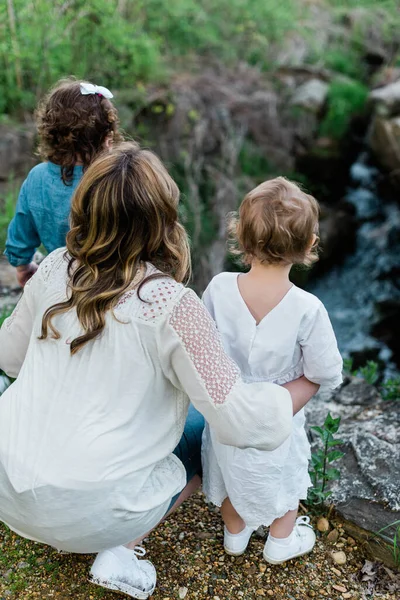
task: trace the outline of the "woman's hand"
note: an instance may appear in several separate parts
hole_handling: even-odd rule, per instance
[[[282,387],[286,388],[290,393],[292,398],[293,406],[293,413],[294,415],[302,409],[307,403],[318,391],[320,386],[310,381],[304,376],[303,376],[298,379],[283,385]]]
[[[20,286],[24,287],[28,280],[34,275],[38,268],[37,264],[33,262],[29,264],[25,265],[21,265],[16,267],[17,271],[17,279]]]

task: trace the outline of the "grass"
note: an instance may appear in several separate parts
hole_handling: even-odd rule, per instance
[[[14,215],[18,192],[13,180],[10,180],[7,190],[3,199],[0,199],[0,253],[4,250],[7,234],[7,229],[10,222]]]
[[[205,0],[200,3],[195,0],[175,0],[167,4],[162,0],[140,0],[136,2],[116,0],[93,0],[89,3],[40,0],[30,4],[26,0],[11,0],[0,5],[0,113],[13,114],[33,108],[40,96],[59,78],[71,73],[79,77],[90,78],[117,90],[131,89],[148,82],[167,80],[173,71],[190,71],[200,58],[236,67],[240,60],[265,70],[276,68],[278,54],[292,39],[305,39],[306,51],[303,60],[361,80],[365,74],[362,67],[365,38],[369,38],[371,26],[384,39],[390,41],[400,23],[397,0],[315,0],[284,0],[279,3],[273,0]],[[325,10],[331,15],[327,25],[331,30],[328,37],[319,35],[320,22],[317,15]],[[343,21],[356,8],[358,12],[350,33],[343,35]],[[16,19],[10,18],[10,5]]]
[[[0,329],[5,319],[9,317],[12,311],[12,309],[11,308],[3,307],[4,308],[0,308]],[[3,373],[3,372],[0,368],[0,375],[4,374]]]
[[[4,307],[0,309],[0,328],[7,317],[10,316],[10,315],[12,311],[11,309],[5,308]]]
[[[400,520],[397,520],[380,529],[376,534],[379,537],[383,539],[386,543],[392,554],[393,560],[396,568],[400,568]],[[393,538],[389,538],[386,534],[387,530],[390,530],[394,528]]]
[[[349,79],[338,79],[331,82],[329,87],[327,100],[328,104],[327,112],[320,126],[320,134],[324,136],[329,136],[338,139],[342,138],[348,128],[350,120],[354,114],[361,112],[364,108],[368,94],[368,88],[363,84],[357,81]]]

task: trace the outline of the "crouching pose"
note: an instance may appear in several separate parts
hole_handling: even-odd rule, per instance
[[[200,447],[204,414],[220,443],[271,451],[289,438],[295,397],[280,386],[265,382],[243,383],[238,366],[225,352],[213,321],[198,296],[184,285],[191,267],[186,233],[178,221],[178,188],[156,156],[132,143],[124,143],[100,157],[87,168],[72,200],[71,229],[67,236],[67,247],[50,253],[27,283],[21,300],[0,331],[0,368],[17,379],[0,398],[0,519],[19,535],[74,553],[98,553],[90,573],[92,582],[135,598],[149,598],[156,585],[156,570],[149,561],[139,559],[145,552],[138,544],[168,513],[178,506],[200,483],[201,464]]]

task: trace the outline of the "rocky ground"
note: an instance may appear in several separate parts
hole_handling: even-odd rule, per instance
[[[393,559],[393,550],[386,544],[379,543],[376,533],[383,530],[389,543],[391,539],[396,544],[400,519],[400,480],[399,459],[400,455],[399,432],[399,400],[383,400],[376,387],[368,384],[362,378],[346,377],[343,386],[334,392],[320,393],[309,402],[306,409],[308,422],[312,425],[322,426],[329,411],[333,418],[341,417],[338,437],[343,441],[339,447],[345,456],[334,464],[340,471],[340,478],[331,485],[332,494],[330,498],[338,515],[342,518],[347,533],[364,543],[372,554],[390,566],[394,564]],[[318,446],[314,432],[310,431],[313,447]]]
[[[222,545],[223,532],[220,519],[214,510],[208,508],[200,494],[195,496],[154,532],[144,544],[149,558],[157,565],[158,583],[153,600],[194,599],[229,600],[233,599],[250,600],[269,598],[276,600],[306,600],[310,598],[317,600],[366,600],[370,598],[396,600],[400,593],[400,579],[396,571],[365,559],[364,549],[352,538],[346,535],[340,520],[329,516],[329,532],[319,533],[315,551],[307,557],[279,566],[270,566],[261,558],[265,534],[255,534],[245,555],[237,558],[225,556]],[[122,597],[89,584],[86,579],[93,556],[58,554],[55,550],[23,540],[2,527],[0,531],[0,599],[42,600],[53,599],[94,600],[98,598],[116,599]]]

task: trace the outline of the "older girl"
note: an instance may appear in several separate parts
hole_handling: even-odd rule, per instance
[[[65,237],[69,227],[68,220],[72,195],[80,180],[83,172],[100,152],[120,139],[117,111],[110,100],[113,96],[108,89],[85,82],[71,79],[66,79],[58,82],[39,105],[36,116],[40,155],[44,162],[34,167],[28,175],[21,188],[14,217],[9,226],[5,252],[11,265],[16,267],[18,281],[22,287],[38,268],[32,260],[36,250],[42,243],[48,253],[65,245]]]
[[[0,331],[0,368],[17,379],[0,399],[0,519],[21,535],[75,553],[99,552],[91,571],[92,582],[137,598],[148,598],[155,588],[156,571],[150,562],[138,559],[145,551],[136,544],[171,510],[180,504],[200,482],[200,439],[203,426],[201,418],[189,414],[190,438],[182,438],[190,400],[209,422],[220,443],[271,451],[284,441],[290,433],[293,407],[289,391],[269,383],[243,383],[237,365],[224,351],[213,321],[197,296],[183,285],[188,276],[190,263],[187,236],[178,221],[178,188],[156,156],[131,143],[126,143],[99,158],[86,171],[73,199],[67,247],[49,254],[26,286],[21,300]]]

